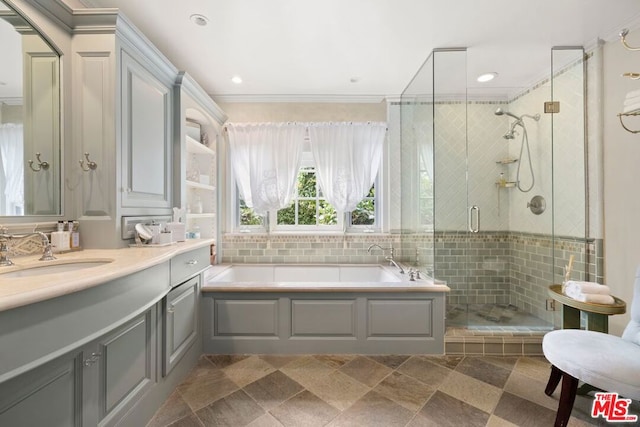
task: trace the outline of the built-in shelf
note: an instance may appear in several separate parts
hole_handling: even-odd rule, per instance
[[[516,187],[517,182],[513,182],[507,181],[509,182],[500,183],[502,182],[497,182],[494,184],[498,187],[503,188],[511,188]]]
[[[210,191],[215,191],[217,187],[210,185],[202,184],[194,181],[186,180],[186,185],[188,188],[205,190]]]

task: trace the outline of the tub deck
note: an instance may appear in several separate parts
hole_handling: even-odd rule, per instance
[[[340,264],[279,265],[275,264],[221,264],[208,269],[201,292],[367,292],[449,292],[450,288],[443,282],[427,277],[410,282],[408,274],[400,274],[395,267],[375,264],[354,265]]]

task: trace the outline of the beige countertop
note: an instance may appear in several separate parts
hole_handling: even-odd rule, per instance
[[[6,310],[69,294],[102,284],[134,273],[170,260],[173,256],[195,249],[208,246],[214,243],[214,239],[196,239],[161,247],[133,247],[117,249],[90,249],[53,255],[58,259],[51,261],[39,261],[40,254],[31,256],[13,258],[14,266],[0,266],[0,311]],[[3,273],[29,268],[58,264],[91,261],[112,261],[105,264],[69,272],[62,272],[45,274],[26,277],[3,277]]]

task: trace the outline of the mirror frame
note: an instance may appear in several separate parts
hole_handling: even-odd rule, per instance
[[[0,0],[8,8],[12,10],[19,16],[15,17],[28,24],[57,57],[56,67],[58,86],[56,90],[58,111],[51,118],[57,141],[51,144],[57,144],[55,151],[56,160],[44,159],[56,164],[51,166],[57,176],[57,189],[54,184],[53,193],[57,203],[52,212],[39,214],[26,213],[20,216],[0,216],[0,224],[39,223],[58,220],[68,212],[67,200],[64,189],[65,153],[64,144],[70,140],[65,130],[71,128],[64,122],[68,116],[64,113],[68,108],[68,101],[70,97],[70,91],[69,77],[63,71],[71,67],[64,65],[70,60],[64,52],[71,52],[71,31],[53,20],[36,2],[27,0]],[[30,155],[25,149],[25,173],[28,168],[27,160]],[[25,213],[27,210],[27,204],[25,199]],[[34,165],[38,162],[33,157]]]

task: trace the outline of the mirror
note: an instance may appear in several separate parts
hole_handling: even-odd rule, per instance
[[[60,134],[60,55],[28,21],[0,0],[0,87],[0,216],[61,215],[61,157]]]

